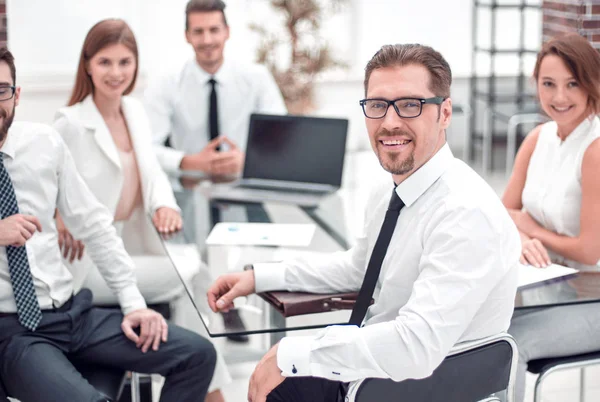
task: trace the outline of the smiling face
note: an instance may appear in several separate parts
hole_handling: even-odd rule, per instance
[[[129,48],[120,43],[107,46],[96,53],[89,61],[87,68],[88,73],[91,77],[94,87],[94,95],[110,99],[121,97],[134,80],[137,67],[137,61],[134,54]]]
[[[15,107],[18,105],[20,96],[20,86],[15,89],[14,95],[9,99],[0,101],[0,145],[3,143],[7,135],[9,129],[13,121],[15,112]],[[4,98],[12,93],[12,89],[7,87],[14,85],[9,65],[4,61],[0,61],[0,98]]]
[[[205,70],[210,73],[214,73],[223,64],[223,56],[225,44],[229,37],[229,28],[225,23],[222,11],[210,11],[208,12],[193,12],[188,15],[188,28],[186,32],[186,39],[189,44],[193,46],[198,64]]]
[[[560,57],[550,53],[541,60],[537,84],[539,98],[542,107],[549,117],[555,121],[559,127],[559,132],[564,135],[570,134],[590,113],[588,106],[588,94],[581,88],[571,72]]]
[[[440,106],[432,104],[424,104],[421,115],[415,118],[400,118],[393,107],[389,108],[386,115],[380,119],[365,118],[371,145],[379,160],[382,167],[393,175],[394,181],[398,184],[428,161],[445,143],[445,129],[449,126],[452,112],[450,99],[446,99]],[[428,98],[436,96],[429,88],[430,73],[423,65],[410,64],[403,66],[386,67],[373,70],[369,78],[366,98],[373,98],[391,100],[405,97],[420,98]]]

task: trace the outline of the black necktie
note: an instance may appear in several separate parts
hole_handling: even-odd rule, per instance
[[[217,95],[216,88],[216,82],[214,78],[212,78],[208,81],[211,85],[211,89],[209,103],[209,127],[210,141],[219,136],[218,117]]]
[[[395,228],[400,211],[404,207],[404,203],[399,197],[394,188],[385,217],[368,264],[364,279],[348,324],[360,326],[371,303],[372,296],[378,280],[384,258]]]
[[[40,307],[35,291],[32,277],[29,266],[26,246],[15,247],[13,246],[6,246],[6,251],[9,270],[15,300],[17,309],[17,314],[20,324],[34,332],[42,318]],[[3,154],[0,152],[0,213],[3,219],[19,213],[17,201],[12,182],[3,163]]]
[[[213,77],[208,81],[211,86],[211,90],[209,100],[209,127],[210,141],[219,136],[218,117],[217,95],[216,88],[216,81]],[[221,221],[221,215],[218,206],[211,204],[210,209],[211,228],[215,225]],[[219,151],[221,147],[217,147],[216,150]]]

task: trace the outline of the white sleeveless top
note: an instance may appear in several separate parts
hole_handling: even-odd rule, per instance
[[[580,230],[580,218],[582,193],[581,188],[581,170],[584,154],[589,145],[600,136],[600,122],[597,116],[592,119],[585,119],[563,142],[557,134],[557,125],[554,121],[546,123],[542,127],[537,142],[529,163],[524,189],[522,195],[523,206],[530,215],[545,228],[558,234],[573,237],[579,236]],[[549,250],[552,261],[564,265],[583,270],[600,269],[600,263],[593,265],[585,265],[565,258]]]

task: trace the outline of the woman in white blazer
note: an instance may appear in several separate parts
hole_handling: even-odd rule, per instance
[[[138,286],[148,303],[180,300],[172,304],[174,310],[191,306],[186,301],[183,287],[155,232],[170,233],[182,228],[182,219],[168,179],[157,161],[152,144],[150,124],[142,103],[126,95],[133,90],[137,76],[138,50],[134,35],[128,25],[122,20],[110,19],[99,22],[90,30],[83,45],[74,88],[67,107],[61,108],[57,113],[54,127],[62,135],[72,154],[79,172],[97,198],[113,213],[115,226],[122,237],[126,248],[136,263]],[[69,259],[77,284],[92,290],[96,304],[118,303],[116,299],[85,252],[82,244],[71,236],[61,219],[57,216],[61,247],[65,258]],[[206,402],[224,401],[219,388],[232,380],[220,356]],[[187,272],[181,272],[187,282],[199,273],[199,258],[189,265]],[[176,319],[175,323],[190,328],[193,324]],[[174,317],[186,317],[180,312],[174,311]],[[197,331],[206,336],[204,329],[196,327]]]

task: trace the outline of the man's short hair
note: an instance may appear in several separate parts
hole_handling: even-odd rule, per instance
[[[226,27],[228,25],[224,11],[226,4],[221,0],[190,0],[187,4],[185,14],[186,12],[186,31],[189,30],[189,14],[197,12],[209,12],[220,11],[223,17],[223,21]]]
[[[17,84],[16,83],[16,69],[14,61],[14,57],[10,51],[5,47],[1,47],[3,48],[0,48],[0,61],[2,61],[6,62],[9,67],[13,81],[13,85]]]
[[[441,96],[445,98],[450,97],[450,88],[452,80],[452,73],[449,65],[442,55],[431,47],[418,44],[396,44],[394,45],[385,45],[378,51],[368,63],[365,69],[364,91],[366,96],[370,75],[376,69],[391,67],[397,67],[409,65],[420,65],[424,67],[429,71],[430,75],[429,89],[433,92],[435,96]]]

